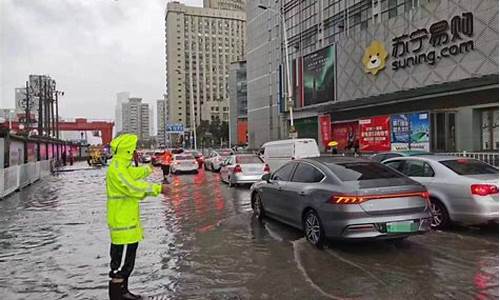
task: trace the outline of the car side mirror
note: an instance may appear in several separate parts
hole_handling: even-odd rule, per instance
[[[265,174],[260,178],[264,181],[265,181],[269,183],[271,179],[271,175],[268,173],[269,174]]]

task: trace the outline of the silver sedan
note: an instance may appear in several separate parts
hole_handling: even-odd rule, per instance
[[[321,157],[291,161],[270,175],[264,175],[261,181],[254,184],[251,189],[251,203],[255,216],[259,219],[266,215],[303,230],[308,241],[319,248],[326,238],[353,239],[392,239],[401,240],[411,235],[424,233],[430,230],[431,216],[428,195],[425,187],[400,173],[377,162],[361,159],[342,157]]]
[[[395,169],[426,186],[429,192],[433,217],[432,227],[437,228],[444,228],[451,222],[455,222],[470,225],[498,222],[499,213],[498,196],[498,169],[481,161],[469,158],[448,156],[431,156],[403,157],[384,160],[384,164]]]
[[[223,163],[220,172],[221,180],[228,183],[231,186],[241,184],[255,183],[260,180],[263,175],[270,172],[269,166],[258,156],[253,154],[240,154],[229,156]]]

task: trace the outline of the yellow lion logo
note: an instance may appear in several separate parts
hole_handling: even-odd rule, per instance
[[[385,68],[385,65],[388,54],[382,42],[378,41],[373,41],[367,49],[366,47],[362,61],[366,73],[371,73],[375,75],[381,70]]]

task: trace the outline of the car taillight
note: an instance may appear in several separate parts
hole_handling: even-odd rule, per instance
[[[240,165],[236,165],[234,168],[233,173],[241,173],[242,171],[242,169]]]
[[[334,204],[359,204],[365,201],[367,201],[362,197],[355,196],[349,195],[332,195],[329,200],[329,203]]]
[[[264,171],[266,173],[270,173],[271,169],[270,171],[270,168],[268,164],[265,164]]]
[[[488,184],[474,184],[472,185],[471,186],[471,191],[473,195],[484,196],[490,195],[493,194],[498,194],[499,192],[499,190],[497,186],[496,185]]]
[[[417,192],[401,193],[393,194],[371,195],[358,196],[354,195],[333,195],[329,198],[328,202],[332,204],[359,204],[371,200],[377,200],[394,198],[411,197],[421,197],[424,201],[429,202],[429,194],[426,190],[425,192]]]

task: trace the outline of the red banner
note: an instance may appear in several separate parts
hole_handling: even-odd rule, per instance
[[[367,119],[359,120],[360,136],[360,152],[374,152],[389,151],[391,150],[390,127],[390,116],[378,116]]]
[[[358,146],[359,134],[359,125],[357,121],[353,122],[334,123],[332,127],[332,139],[338,143],[337,147],[338,151],[354,150],[357,144]]]
[[[320,127],[322,140],[324,146],[326,147],[331,140],[331,119],[330,115],[320,115],[319,118]]]

